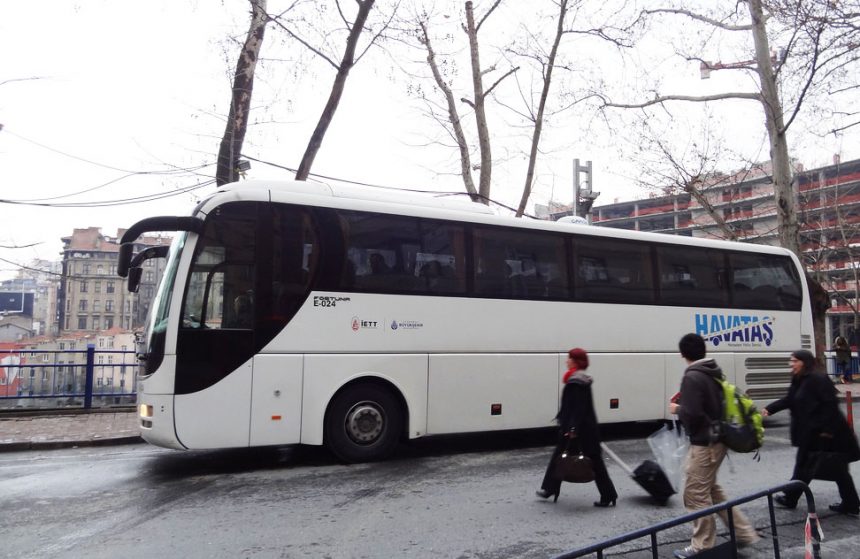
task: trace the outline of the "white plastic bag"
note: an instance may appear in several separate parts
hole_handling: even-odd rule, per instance
[[[682,489],[683,466],[689,447],[689,441],[680,423],[676,421],[672,424],[665,424],[657,431],[648,437],[648,442],[656,461],[663,470],[675,490],[680,493]]]

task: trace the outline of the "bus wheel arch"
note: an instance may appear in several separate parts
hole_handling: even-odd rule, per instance
[[[324,444],[336,457],[348,463],[373,461],[384,458],[391,454],[405,435],[408,422],[408,410],[401,392],[391,383],[379,378],[362,378],[354,380],[340,388],[331,399],[326,410],[324,422]]]

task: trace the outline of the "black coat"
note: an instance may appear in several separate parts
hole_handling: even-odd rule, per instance
[[[573,427],[576,431],[582,452],[587,455],[599,455],[601,441],[592,397],[591,382],[574,378],[565,384],[562,394],[561,407],[557,416],[561,432],[565,433]]]
[[[773,402],[765,407],[770,415],[789,408],[791,414],[790,431],[792,444],[800,449],[813,450],[821,448],[822,440],[821,433],[830,433],[833,437],[826,446],[831,450],[847,453],[852,461],[860,459],[860,445],[839,408],[836,388],[827,376],[818,372],[806,372],[793,376],[788,394],[783,398]]]

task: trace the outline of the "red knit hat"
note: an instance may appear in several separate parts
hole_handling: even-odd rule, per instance
[[[584,370],[588,368],[589,364],[589,360],[586,351],[580,348],[573,348],[568,353],[569,358],[573,360],[574,363],[579,370]]]

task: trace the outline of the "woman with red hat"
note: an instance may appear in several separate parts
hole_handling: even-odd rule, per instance
[[[567,370],[563,377],[564,388],[562,394],[561,407],[556,418],[559,423],[559,435],[558,442],[548,466],[540,489],[535,494],[542,499],[553,497],[556,502],[560,493],[561,481],[556,475],[556,461],[567,447],[569,434],[573,429],[583,454],[591,459],[595,475],[595,480],[601,499],[594,502],[594,506],[601,507],[616,506],[617,492],[604,464],[600,447],[600,438],[591,389],[593,378],[585,373],[589,365],[588,355],[582,348],[575,348],[568,351]]]

